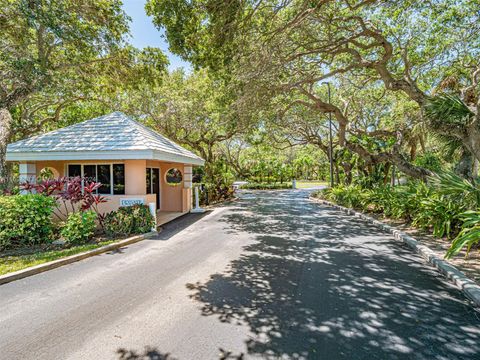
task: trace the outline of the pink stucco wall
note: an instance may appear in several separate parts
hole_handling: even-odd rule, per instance
[[[146,194],[146,168],[152,167],[160,169],[160,211],[175,211],[188,212],[191,208],[192,199],[191,183],[191,166],[177,163],[170,163],[148,160],[101,161],[86,160],[84,161],[46,161],[36,162],[36,167],[37,177],[43,168],[48,167],[52,169],[55,176],[65,176],[67,164],[93,164],[121,163],[125,164],[125,195],[104,195],[110,200],[106,203],[100,205],[101,212],[108,212],[117,209],[120,205],[120,198],[136,197],[145,199],[145,203],[155,202],[155,194]],[[165,180],[165,174],[171,168],[177,168],[181,170],[183,175],[184,180],[181,184],[174,186],[167,184]]]

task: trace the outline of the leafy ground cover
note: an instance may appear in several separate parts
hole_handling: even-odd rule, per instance
[[[392,219],[402,220],[417,228],[429,231],[436,237],[451,241],[450,247],[446,252],[445,257],[450,258],[464,250],[467,256],[472,249],[477,249],[480,241],[480,187],[478,182],[465,180],[451,173],[445,173],[432,178],[428,184],[421,182],[414,182],[401,186],[377,186],[370,188],[364,188],[359,185],[342,185],[316,192],[314,196],[334,202],[340,205],[372,213],[380,214],[384,217]]]

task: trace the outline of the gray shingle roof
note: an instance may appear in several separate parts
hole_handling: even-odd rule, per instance
[[[8,145],[7,150],[7,159],[9,154],[20,153],[45,152],[49,153],[58,152],[81,152],[118,151],[122,152],[151,150],[157,152],[166,153],[177,157],[193,159],[197,163],[203,159],[177,144],[134,120],[121,112],[112,113],[50,132],[19,141]]]

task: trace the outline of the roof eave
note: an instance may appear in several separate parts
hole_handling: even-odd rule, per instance
[[[100,151],[50,151],[24,152],[7,151],[6,157],[6,161],[16,162],[31,161],[56,161],[89,160],[155,160],[190,164],[197,165],[204,165],[204,160],[198,157],[193,157],[155,150],[148,150]]]

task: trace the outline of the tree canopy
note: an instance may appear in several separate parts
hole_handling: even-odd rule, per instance
[[[368,163],[393,163],[410,176],[424,178],[430,174],[430,170],[414,165],[412,157],[419,142],[425,143],[425,132],[445,137],[457,144],[477,162],[480,158],[479,108],[478,83],[480,72],[478,61],[480,15],[476,1],[465,0],[453,2],[447,0],[423,1],[328,0],[314,1],[181,1],[150,0],[146,6],[158,27],[164,28],[172,50],[198,67],[207,67],[220,76],[241,83],[245,91],[238,96],[248,99],[240,102],[264,111],[269,106],[277,115],[270,118],[275,124],[281,116],[297,111],[300,106],[316,113],[319,118],[331,113],[335,120],[336,144],[362,157]],[[358,140],[364,135],[387,146],[369,148]],[[329,104],[323,84],[330,81],[335,98]],[[450,94],[455,95],[463,110],[458,106],[445,110],[456,103],[446,101]],[[462,118],[461,122],[446,121],[445,117]]]
[[[148,48],[141,50],[134,49],[124,40],[128,33],[129,16],[121,9],[121,0],[99,0],[84,2],[65,0],[1,0],[0,30],[2,34],[0,38],[0,73],[2,78],[0,89],[0,175],[5,173],[4,160],[6,144],[12,140],[31,135],[46,128],[58,127],[61,113],[65,108],[83,101],[99,100],[103,97],[110,98],[122,88],[136,86],[141,79],[151,78],[154,71],[164,71],[167,63],[165,55],[158,49]]]

